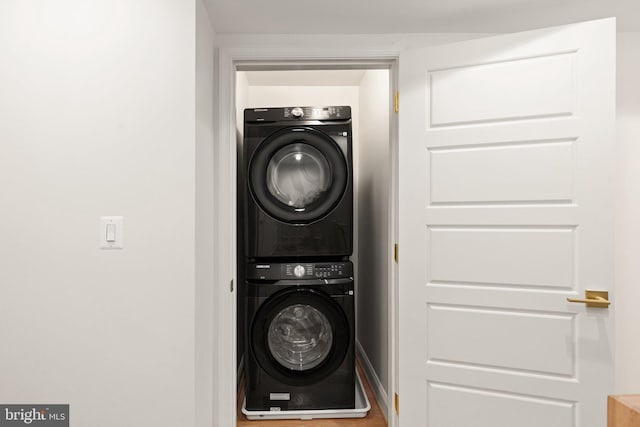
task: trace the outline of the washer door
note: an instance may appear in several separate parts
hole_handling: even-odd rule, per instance
[[[306,127],[301,127],[283,129],[269,136],[258,146],[250,161],[248,175],[249,188],[254,198],[264,211],[274,218],[287,223],[302,224],[317,221],[331,212],[342,198],[346,188],[348,170],[346,161],[336,142],[326,134],[315,129]]]
[[[263,370],[271,376],[284,383],[295,385],[311,384],[320,380],[334,372],[344,359],[349,349],[350,329],[347,318],[342,309],[332,298],[321,292],[312,289],[297,287],[289,287],[266,300],[255,315],[251,327],[251,345],[253,353]]]

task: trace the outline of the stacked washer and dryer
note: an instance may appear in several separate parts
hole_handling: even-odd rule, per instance
[[[351,409],[355,407],[356,385],[355,358],[355,326],[353,266],[349,260],[353,246],[353,185],[351,108],[346,106],[247,109],[244,113],[243,172],[243,208],[245,312],[245,413]]]

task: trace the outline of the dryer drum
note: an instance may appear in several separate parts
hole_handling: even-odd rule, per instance
[[[300,143],[294,143],[284,147],[274,154],[269,162],[266,173],[268,190],[272,196],[285,205],[292,207],[297,211],[302,211],[319,200],[331,185],[332,181],[331,172],[331,167],[322,153],[308,144]]]
[[[306,224],[320,220],[332,212],[344,195],[348,179],[348,165],[339,147],[333,139],[326,134],[310,127],[290,127],[279,130],[260,143],[250,160],[247,177],[251,195],[265,213],[274,218],[285,223]]]

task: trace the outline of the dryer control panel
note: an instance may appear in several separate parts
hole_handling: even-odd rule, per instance
[[[309,263],[302,262],[298,263],[259,263],[247,265],[247,279],[260,280],[276,280],[299,279],[325,279],[348,278],[353,276],[353,266],[351,262],[341,262]]]
[[[351,119],[351,108],[348,106],[297,106],[295,107],[273,108],[261,108],[245,109],[244,114],[245,121],[250,122],[296,121],[315,120],[347,120]]]

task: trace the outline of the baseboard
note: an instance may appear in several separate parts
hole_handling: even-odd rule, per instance
[[[388,417],[387,417],[389,406],[388,395],[381,383],[379,378],[374,369],[370,361],[360,343],[356,339],[356,352],[368,381],[371,386],[381,410],[388,424]]]

